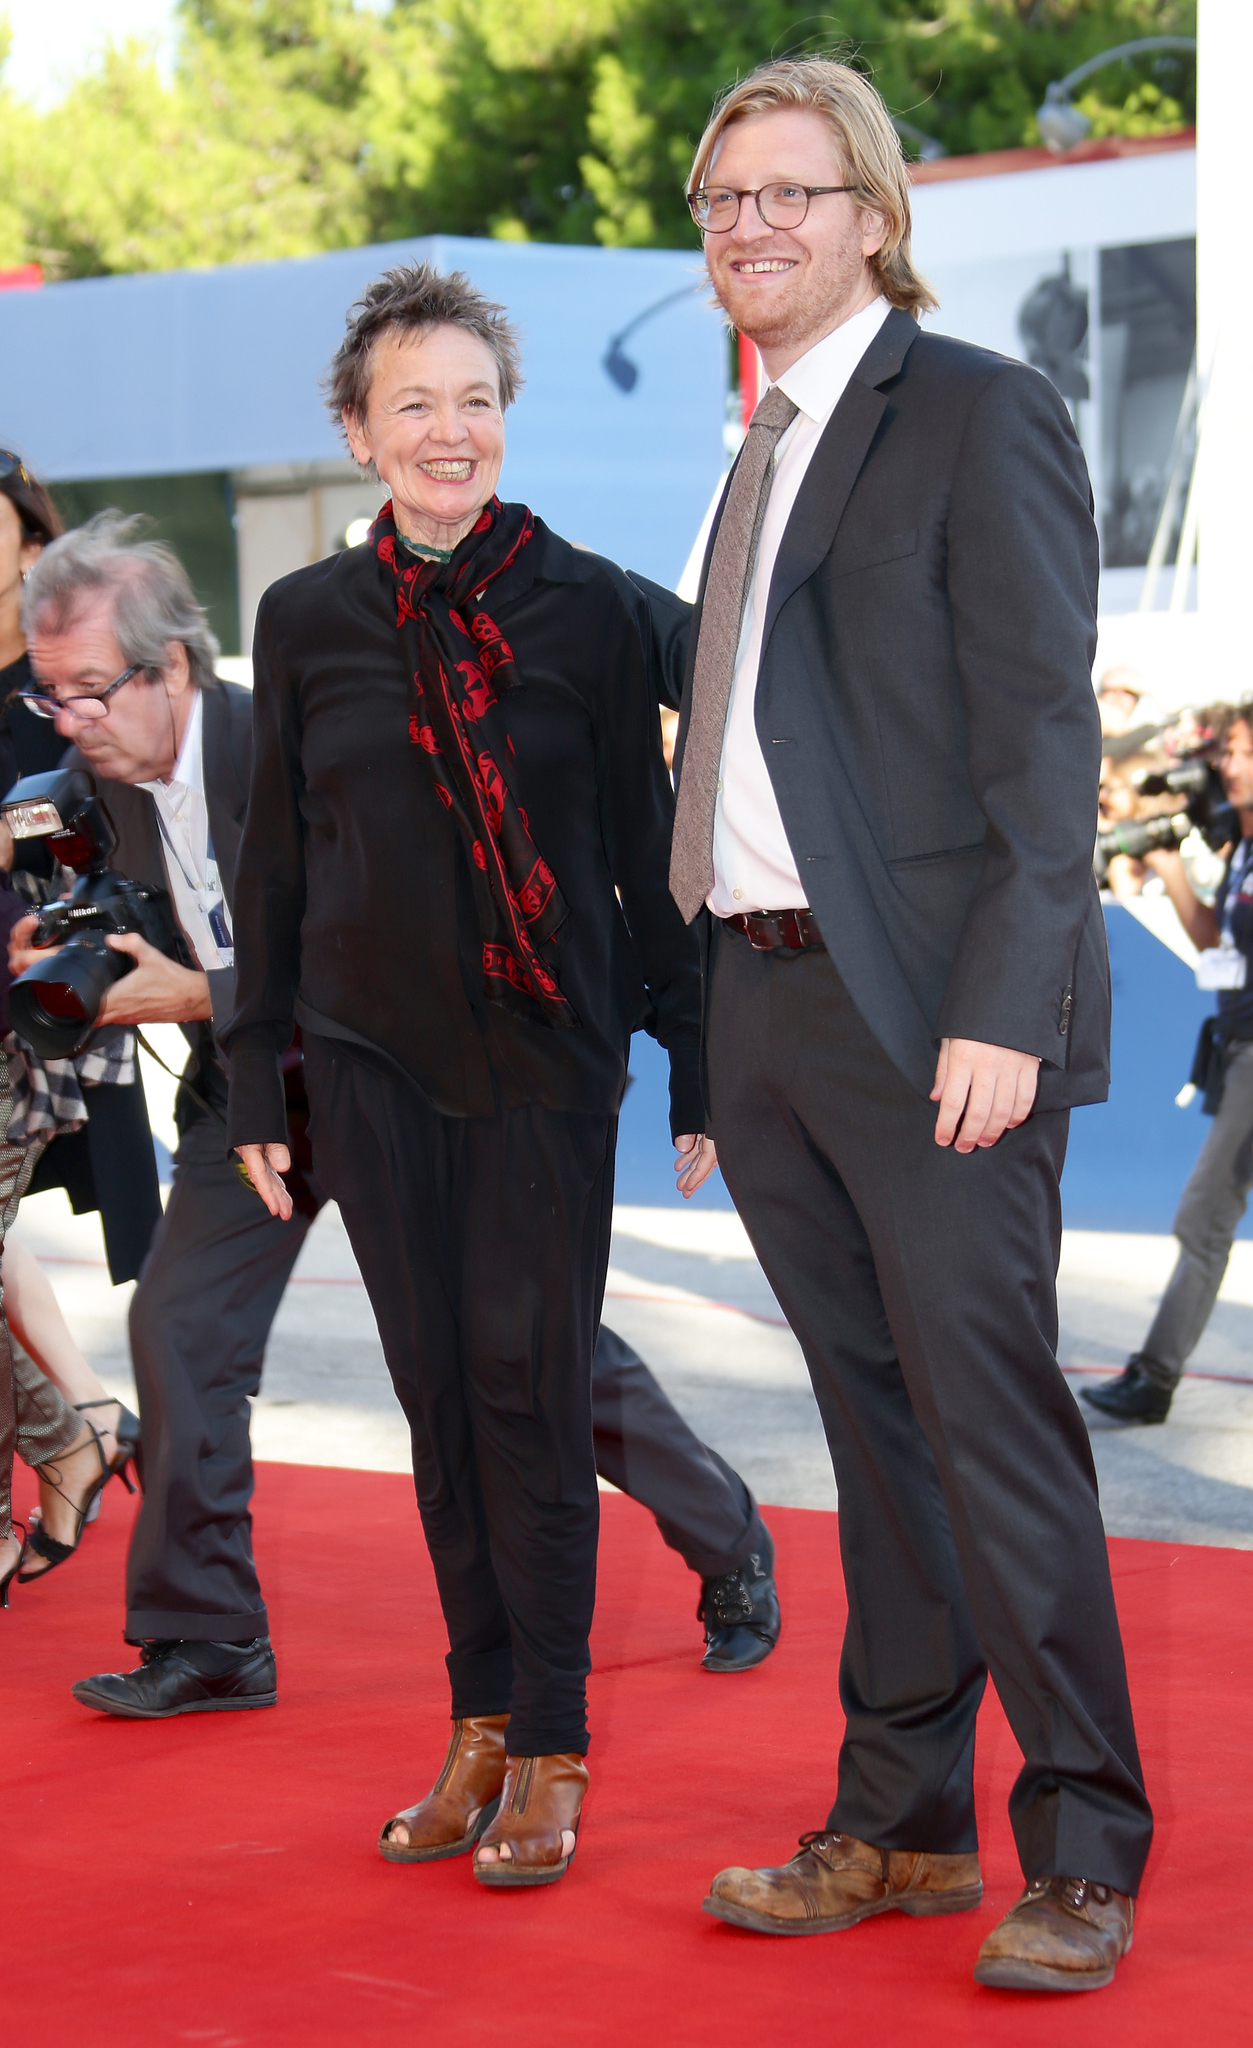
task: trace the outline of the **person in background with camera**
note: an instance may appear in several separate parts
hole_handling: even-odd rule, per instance
[[[1217,727],[1218,767],[1226,795],[1238,817],[1239,842],[1232,853],[1212,909],[1194,893],[1181,852],[1171,848],[1147,849],[1140,858],[1161,877],[1185,932],[1199,951],[1198,986],[1217,993],[1217,1012],[1203,1030],[1193,1082],[1204,1090],[1205,1108],[1215,1118],[1181,1198],[1173,1226],[1180,1248],[1176,1265],[1144,1343],[1114,1380],[1081,1391],[1083,1399],[1107,1418],[1123,1424],[1163,1424],[1186,1363],[1205,1330],[1221,1287],[1234,1237],[1253,1187],[1253,842],[1253,702],[1222,709]]]
[[[214,995],[230,1009],[233,974],[229,904],[247,791],[251,697],[214,674],[217,646],[181,566],[167,548],[139,538],[140,524],[105,513],[49,546],[29,573],[23,610],[36,684],[62,738],[97,777],[119,839],[112,865],[121,876],[168,892],[195,966],[181,965],[133,931],[107,941],[135,964],[103,995],[99,1024],[179,1023],[192,1048],[175,1107],[179,1132],[171,1196],[130,1308],[130,1337],[144,1433],[146,1491],[127,1559],[126,1639],[145,1645],[138,1670],[86,1679],[73,1689],[82,1703],[138,1718],[274,1701],[275,1665],[251,1545],[248,1396],[257,1390],[266,1335],[303,1239],[302,1224],[270,1217],[229,1161],[225,1140],[226,1078],[214,1056]],[[19,974],[48,956],[29,948],[34,919],[16,929],[11,964]]]

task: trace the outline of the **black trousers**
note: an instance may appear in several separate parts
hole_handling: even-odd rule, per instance
[[[661,1537],[701,1579],[727,1576],[767,1547],[769,1539],[753,1496],[740,1475],[714,1450],[701,1442],[674,1407],[652,1373],[624,1339],[602,1324],[592,1360],[593,1448],[597,1473],[653,1512]]]
[[[172,1192],[131,1303],[130,1334],[144,1445],[145,1490],[128,1555],[126,1637],[132,1643],[152,1638],[245,1641],[269,1631],[252,1552],[250,1504],[253,1489],[248,1400],[258,1392],[268,1334],[309,1226],[299,1214],[284,1222],[272,1217],[226,1158],[223,1125],[207,1116],[188,1127],[175,1153]]]
[[[1024,1758],[1009,1810],[1025,1875],[1071,1874],[1136,1893],[1151,1838],[1088,1435],[1056,1360],[1056,1274],[1061,1224],[1059,1186],[1069,1119],[1063,1111],[1034,1116],[991,1149],[963,1156],[934,1144],[935,1107],[911,1090],[864,1023],[826,952],[762,953],[715,924],[708,1048],[712,1117],[723,1172],[764,1268],[806,1355],[839,1484],[839,1534],[849,1608],[840,1675],[845,1728],[830,1826],[885,1848],[961,1852],[976,1847],[972,1776],[976,1714],[989,1668]]]
[[[375,1312],[386,1361],[410,1426],[417,1497],[447,1628],[453,1717],[510,1712],[506,1741],[512,1754],[586,1753],[586,1692],[599,1515],[591,1420],[591,1367],[609,1254],[616,1119],[525,1106],[487,1118],[452,1118],[433,1111],[413,1088],[330,1040],[305,1038],[305,1066],[315,1167],[320,1184],[337,1201]]]

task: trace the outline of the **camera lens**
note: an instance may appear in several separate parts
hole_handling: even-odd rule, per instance
[[[60,1020],[81,1023],[87,1021],[81,998],[78,993],[70,984],[63,982],[46,982],[39,986],[37,1001],[39,1009],[51,1020]]]
[[[40,1059],[66,1059],[80,1051],[91,1036],[107,988],[134,966],[129,957],[104,946],[103,942],[76,940],[39,961],[13,983],[9,992],[10,1027],[30,1045]]]

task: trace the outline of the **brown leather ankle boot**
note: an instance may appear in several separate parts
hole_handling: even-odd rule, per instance
[[[505,1887],[551,1884],[563,1875],[575,1851],[564,1854],[561,1832],[568,1828],[577,1836],[581,1806],[590,1778],[583,1757],[570,1753],[523,1758],[509,1757],[504,1787],[496,1817],[484,1835],[474,1862],[474,1875],[485,1885]],[[498,1862],[482,1863],[482,1851],[489,1847],[508,1852]]]
[[[507,1714],[454,1720],[447,1758],[432,1790],[416,1805],[394,1816],[383,1828],[379,1842],[380,1853],[389,1860],[406,1862],[436,1860],[461,1854],[472,1848],[495,1816],[506,1774],[505,1733]]]

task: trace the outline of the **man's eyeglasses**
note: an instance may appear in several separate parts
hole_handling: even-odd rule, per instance
[[[22,459],[12,451],[0,449],[0,480],[16,474],[22,483],[30,486],[31,480]]]
[[[104,719],[108,714],[108,699],[136,675],[145,672],[142,663],[129,668],[99,693],[57,698],[44,692],[32,690],[19,693],[20,700],[33,714],[46,719],[54,719],[59,713],[68,712],[82,722],[92,722]]]
[[[856,186],[808,187],[790,182],[777,182],[755,190],[739,191],[721,187],[697,188],[688,194],[688,204],[694,220],[703,233],[726,233],[737,225],[742,203],[747,198],[754,199],[761,221],[766,227],[779,230],[797,228],[805,220],[812,197],[855,191]]]

